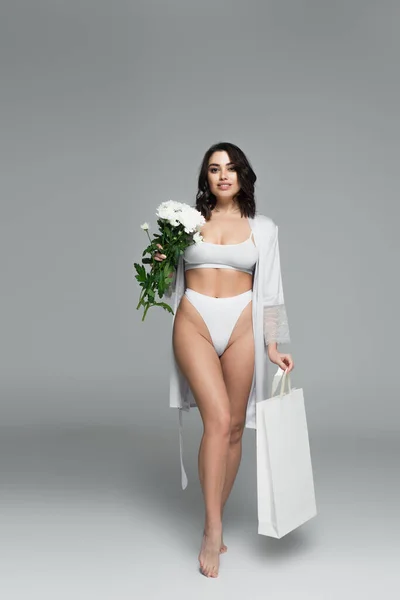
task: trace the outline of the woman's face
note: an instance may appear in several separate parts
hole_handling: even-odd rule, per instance
[[[230,160],[228,153],[225,151],[216,151],[211,156],[208,163],[208,181],[211,192],[219,199],[224,200],[224,199],[229,200],[239,191],[240,187],[235,166]]]

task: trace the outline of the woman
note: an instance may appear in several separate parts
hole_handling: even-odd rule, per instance
[[[218,577],[219,555],[227,550],[222,538],[222,523],[223,511],[237,474],[241,458],[244,426],[255,427],[255,402],[263,398],[263,361],[265,348],[270,361],[290,372],[294,367],[291,355],[280,353],[276,343],[289,341],[289,336],[281,281],[277,227],[269,217],[256,214],[254,195],[255,174],[243,152],[232,143],[217,143],[206,152],[200,169],[196,207],[207,220],[201,231],[203,242],[189,246],[181,257],[169,295],[175,292],[175,306],[172,337],[174,369],[171,379],[171,405],[184,410],[196,405],[200,412],[204,429],[198,456],[199,476],[205,503],[205,524],[200,552],[198,557],[202,573],[209,577]],[[167,257],[158,251],[154,259],[162,261]],[[184,488],[186,477],[182,464]]]

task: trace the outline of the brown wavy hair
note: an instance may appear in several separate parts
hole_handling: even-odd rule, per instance
[[[244,153],[239,147],[232,143],[226,142],[220,142],[213,145],[206,151],[200,168],[198,180],[198,191],[196,195],[196,208],[208,221],[210,217],[212,209],[216,206],[216,197],[211,193],[208,182],[208,166],[209,160],[212,154],[217,151],[226,151],[231,162],[233,162],[236,170],[240,188],[234,199],[238,204],[242,217],[254,217],[256,213],[255,199],[254,194],[254,188],[257,177]]]

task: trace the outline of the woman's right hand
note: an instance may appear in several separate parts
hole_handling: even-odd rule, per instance
[[[154,259],[158,261],[158,262],[162,262],[166,257],[166,255],[161,253],[158,251],[157,250],[154,254]],[[163,247],[159,244],[157,244],[157,247],[161,249],[163,249]]]

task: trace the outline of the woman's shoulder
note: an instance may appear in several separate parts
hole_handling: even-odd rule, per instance
[[[277,224],[275,223],[271,217],[261,214],[257,213],[254,218],[254,222],[260,227],[262,227],[265,232],[273,233],[277,228]]]

